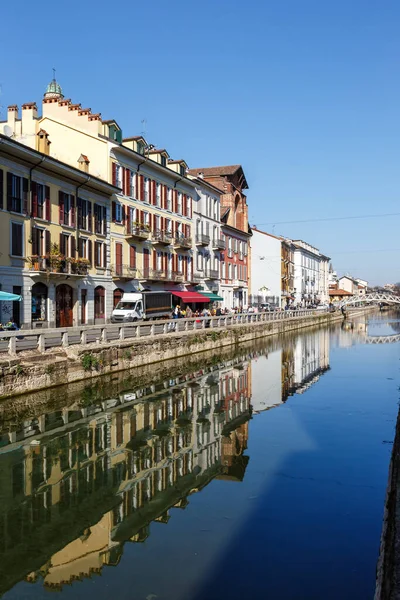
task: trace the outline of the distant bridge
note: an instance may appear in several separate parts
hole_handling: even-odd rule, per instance
[[[381,336],[369,336],[365,338],[366,343],[369,344],[382,344],[395,343],[400,342],[400,334],[393,334],[395,335]]]
[[[362,303],[381,304],[379,303],[387,304],[391,304],[400,306],[400,297],[390,293],[369,293],[365,295],[361,296],[356,295],[346,298],[339,302],[337,306],[340,308],[344,306],[362,304]]]

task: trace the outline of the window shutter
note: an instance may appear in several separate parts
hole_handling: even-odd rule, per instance
[[[153,266],[154,270],[157,270],[157,253],[154,249],[153,251]]]
[[[3,208],[3,183],[4,179],[3,175],[3,171],[4,170],[0,169],[0,210],[4,209]]]
[[[124,204],[121,204],[122,221],[122,224],[125,224],[126,218],[126,208]]]
[[[112,162],[112,185],[116,186],[117,182],[116,181],[116,163],[114,162]]]
[[[45,253],[48,254],[50,253],[51,247],[51,243],[50,232],[51,231],[47,230],[45,232]]]
[[[75,258],[76,252],[76,240],[75,236],[71,236],[71,257],[74,258]]]
[[[45,209],[46,219],[47,221],[51,221],[51,212],[50,193],[50,188],[49,186],[45,186]]]
[[[103,243],[103,267],[106,268],[107,268],[107,244],[105,243]]]
[[[34,227],[33,226],[31,235],[32,239],[32,255],[35,256],[39,255],[38,235],[38,229]]]
[[[112,201],[112,221],[115,222],[116,222],[116,202],[114,201]]]
[[[106,235],[107,229],[107,209],[104,205],[102,208],[102,231],[103,235]]]
[[[140,200],[144,201],[144,179],[143,175],[140,175]]]
[[[26,216],[28,213],[28,195],[29,183],[27,178],[23,178],[23,187],[22,191],[23,191],[22,197],[23,203],[23,212]]]
[[[36,182],[32,181],[31,185],[32,199],[32,217],[35,218],[37,217],[38,200],[37,193],[37,186]]]
[[[7,175],[7,210],[10,211],[12,210],[12,180],[13,176],[12,173],[8,172]]]
[[[63,235],[61,232],[59,235],[59,246],[60,254],[65,255],[64,240]]]
[[[156,181],[154,181],[152,182],[153,190],[153,204],[156,205],[157,203],[157,186]]]
[[[64,192],[60,191],[59,192],[59,224],[62,225],[64,221]]]
[[[135,269],[136,267],[136,247],[134,246],[130,246],[130,268]]]
[[[75,196],[71,195],[71,226],[74,227],[75,227],[76,223],[75,208]]]
[[[92,232],[92,203],[91,201],[87,201],[87,211],[88,209],[87,216],[87,230],[90,232]]]
[[[88,240],[88,259],[91,266],[92,264],[92,241],[90,240]]]
[[[131,230],[131,209],[128,205],[126,208],[126,224],[127,232],[129,233]]]
[[[99,252],[98,254],[99,246],[99,242],[95,241],[94,246],[94,258],[95,266],[97,267],[101,266],[99,264]]]

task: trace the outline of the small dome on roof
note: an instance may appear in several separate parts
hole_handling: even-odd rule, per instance
[[[61,86],[58,84],[55,78],[53,78],[53,79],[48,85],[46,89],[46,91],[44,95],[44,98],[56,98],[61,99],[64,97],[63,95]]]

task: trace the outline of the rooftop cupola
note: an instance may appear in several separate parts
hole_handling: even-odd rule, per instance
[[[53,69],[53,78],[51,82],[47,85],[46,91],[44,95],[44,99],[54,99],[61,100],[64,98],[61,87],[55,78],[55,69]]]

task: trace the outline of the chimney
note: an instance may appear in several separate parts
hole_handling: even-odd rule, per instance
[[[78,166],[81,171],[88,173],[89,171],[89,166],[90,162],[87,156],[82,154],[81,154],[78,160]]]
[[[7,125],[12,128],[11,129],[15,135],[15,123],[17,119],[18,121],[18,106],[16,105],[10,105],[9,107],[8,105]]]
[[[204,174],[203,172],[199,172],[198,174],[198,178],[203,179],[204,179]]]
[[[45,130],[41,129],[40,130],[37,135],[38,139],[37,147],[38,151],[44,154],[49,155],[50,153],[50,143],[51,143],[48,139],[48,134]]]

